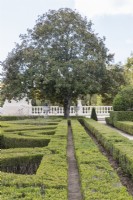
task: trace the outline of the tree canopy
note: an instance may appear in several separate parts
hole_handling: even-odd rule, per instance
[[[122,111],[133,110],[133,87],[131,86],[127,86],[123,88],[115,97],[113,101],[113,107],[115,111]]]
[[[107,76],[106,77],[103,81],[104,81],[101,94],[102,96],[102,102],[106,104],[107,105],[112,105],[113,100],[115,96],[122,88],[124,86],[127,84],[124,74],[124,68],[121,63],[117,63],[119,64],[113,64],[115,65],[108,66]]]
[[[3,62],[3,66],[5,74],[4,83],[5,86],[3,90],[7,99],[15,98],[19,99],[26,95],[28,99],[32,97],[37,90],[42,98],[47,98],[54,102],[60,102],[64,107],[64,113],[65,117],[69,117],[69,110],[71,101],[76,99],[80,95],[100,93],[105,87],[104,79],[106,81],[108,73],[105,65],[109,64],[113,57],[108,51],[104,44],[105,38],[100,38],[92,29],[92,22],[81,16],[79,13],[68,8],[56,10],[51,10],[39,17],[33,29],[28,29],[26,35],[20,35],[21,40],[21,44],[17,44],[16,46],[8,56],[6,60]]]

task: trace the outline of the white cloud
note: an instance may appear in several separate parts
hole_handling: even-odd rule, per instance
[[[97,16],[109,15],[128,14],[133,15],[133,0],[75,0],[75,8],[86,15],[87,16],[92,17],[90,18]]]
[[[127,39],[126,42],[127,45],[133,45],[133,39]]]

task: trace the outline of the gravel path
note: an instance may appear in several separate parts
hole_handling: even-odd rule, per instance
[[[74,151],[74,147],[72,133],[71,126],[68,126],[68,142],[67,149],[68,165],[68,200],[82,200],[82,196],[80,186],[80,179],[79,175],[78,168],[76,160]]]

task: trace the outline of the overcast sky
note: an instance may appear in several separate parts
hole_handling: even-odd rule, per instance
[[[7,57],[8,53],[14,48],[15,44],[19,42],[19,35],[26,33],[27,28],[33,28],[38,17],[40,15],[46,12],[50,9],[57,9],[65,7],[78,10],[82,16],[87,16],[88,20],[92,20],[93,24],[93,29],[101,37],[106,36],[106,47],[109,49],[110,53],[114,53],[115,63],[120,62],[125,63],[127,58],[133,51],[133,0],[72,0],[0,0],[0,61],[2,61]]]

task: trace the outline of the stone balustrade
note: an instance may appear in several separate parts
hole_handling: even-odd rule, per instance
[[[9,102],[6,100],[3,107],[1,108],[0,109],[0,115],[13,115],[20,116],[26,115],[45,116],[63,116],[64,114],[64,108],[59,106],[32,106],[30,101],[28,102],[27,103],[26,99],[23,99],[17,102],[15,100],[11,100],[11,102]],[[70,116],[84,116],[89,117],[91,116],[91,112],[93,107],[95,108],[96,112],[98,118],[103,118],[108,117],[111,110],[113,110],[112,107],[113,106],[82,106],[81,101],[82,100],[78,100],[77,106],[71,106],[70,109]]]
[[[112,106],[85,106],[80,107],[80,110],[79,108],[75,106],[71,106],[70,109],[70,116],[86,116],[90,117],[92,109],[94,107],[96,111],[97,116],[102,117],[107,117],[109,116],[109,112],[113,110]],[[40,116],[42,115],[46,115],[46,114],[50,116],[62,116],[64,115],[64,111],[63,107],[55,106],[50,106],[48,111],[45,110],[43,106],[32,106],[30,115],[36,115]]]

